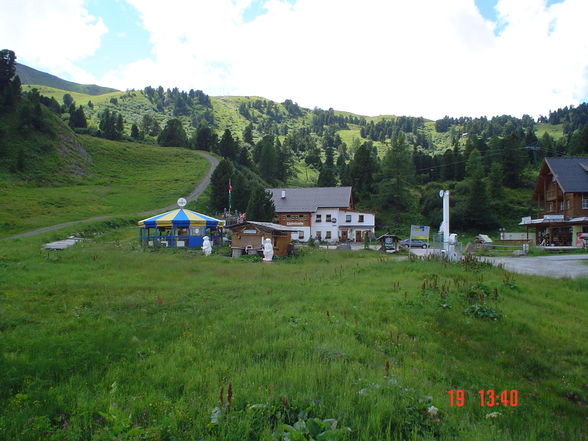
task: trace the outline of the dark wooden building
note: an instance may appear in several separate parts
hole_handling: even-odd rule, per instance
[[[225,227],[231,230],[231,247],[233,257],[238,257],[244,254],[261,254],[263,249],[263,239],[271,238],[274,249],[274,255],[279,256],[286,256],[291,246],[291,233],[299,230],[295,227],[289,227],[273,223],[266,222],[244,221],[246,222]]]
[[[533,195],[533,200],[537,201],[540,214],[538,219],[523,218],[520,225],[536,229],[536,245],[572,246],[582,246],[582,233],[588,233],[588,157],[559,157],[557,158],[545,158],[538,177]]]

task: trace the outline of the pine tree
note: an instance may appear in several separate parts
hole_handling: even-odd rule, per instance
[[[516,132],[513,132],[503,139],[503,149],[502,164],[504,172],[504,179],[505,185],[511,188],[515,188],[521,186],[521,174],[528,161],[527,153],[522,149],[523,143],[520,135]]]
[[[212,151],[216,150],[218,142],[218,138],[212,129],[205,124],[201,123],[195,133],[192,139],[191,144],[193,148],[200,150],[208,151]]]
[[[218,146],[220,155],[225,158],[228,158],[234,160],[236,159],[238,150],[238,143],[234,139],[230,130],[229,129],[225,129]]]
[[[230,161],[226,159],[222,159],[219,164],[211,176],[210,187],[211,187],[210,208],[215,212],[222,212],[229,207],[228,195],[229,181],[232,177],[234,173],[234,169]]]
[[[285,142],[284,143],[280,143],[279,139],[276,139],[275,145],[276,155],[276,176],[278,180],[285,183],[292,176],[293,172],[293,154],[289,144]]]
[[[491,210],[490,201],[484,179],[484,169],[481,158],[481,154],[477,149],[473,149],[470,154],[466,166],[466,176],[467,191],[465,197],[465,204],[463,214],[463,218],[461,219],[462,225],[469,229],[485,229],[492,228],[496,226],[495,218]]]
[[[266,135],[258,145],[261,144],[261,149],[259,152],[259,161],[258,166],[261,177],[266,181],[272,185],[276,182],[277,162],[277,157],[274,145],[274,138],[270,135]]]
[[[73,97],[68,93],[67,93],[63,95],[63,102],[66,108],[66,109],[70,108],[74,101]]]
[[[232,192],[232,202],[233,208],[241,212],[246,212],[251,194],[250,187],[246,179],[242,173],[238,171],[235,171],[231,178]]]
[[[250,144],[254,144],[253,135],[253,125],[251,124],[249,124],[245,129],[243,133],[243,141]]]
[[[169,119],[164,129],[158,137],[157,141],[159,145],[164,146],[168,146],[183,147],[187,146],[187,137],[181,122],[179,119]]]
[[[368,143],[363,143],[356,151],[354,157],[349,166],[349,175],[351,183],[353,187],[354,199],[357,201],[368,198],[374,191],[374,175],[377,169],[377,164],[372,154],[372,151]]]
[[[326,156],[325,161],[322,166],[318,177],[317,186],[322,187],[333,187],[337,185],[336,175],[336,171],[334,163],[334,155],[333,148],[330,144],[326,148]]]
[[[76,109],[73,103],[70,109],[69,126],[73,128],[87,128],[87,122],[85,114],[83,110],[82,106],[80,106]]]
[[[403,132],[400,132],[398,136],[394,139],[390,148],[388,149],[382,162],[382,179],[379,185],[378,197],[380,201],[380,206],[386,208],[394,208],[398,221],[401,213],[410,211],[413,206],[412,196],[410,191],[415,179],[415,169],[411,153]]]
[[[138,127],[136,123],[133,123],[131,127],[131,138],[137,140],[141,138],[141,135],[139,131]]]
[[[247,208],[247,218],[254,221],[265,222],[272,222],[275,215],[275,207],[273,203],[271,193],[267,192],[262,186],[256,186],[253,190]]]
[[[16,71],[16,56],[14,52],[10,50],[5,49],[0,51],[0,111],[13,109],[16,103],[20,99],[21,93],[21,85],[19,77],[15,75]]]

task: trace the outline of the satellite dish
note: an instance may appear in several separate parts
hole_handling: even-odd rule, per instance
[[[439,197],[443,198],[444,196],[444,190],[440,190],[439,193]]]
[[[177,205],[181,208],[183,208],[187,203],[186,199],[184,198],[179,198],[177,201]]]

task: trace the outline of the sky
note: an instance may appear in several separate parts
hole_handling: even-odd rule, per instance
[[[16,52],[18,62],[72,81],[125,89],[141,89],[148,85],[202,90],[209,95],[234,95],[259,96],[281,102],[289,98],[304,107],[342,110],[364,115],[406,115],[437,119],[444,116],[545,115],[551,110],[588,101],[588,33],[585,22],[588,15],[588,0],[165,0],[1,0],[3,14],[0,45]]]

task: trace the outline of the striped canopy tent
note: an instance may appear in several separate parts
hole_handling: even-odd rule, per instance
[[[165,227],[179,227],[202,226],[208,228],[215,228],[223,226],[223,221],[189,210],[183,208],[179,208],[174,210],[145,219],[138,222],[138,225],[146,228]]]
[[[198,247],[202,246],[204,235],[211,235],[213,239],[220,237],[219,228],[224,225],[224,221],[206,215],[182,208],[179,208],[168,212],[156,215],[138,222],[140,229],[140,241],[143,246],[188,247]]]

